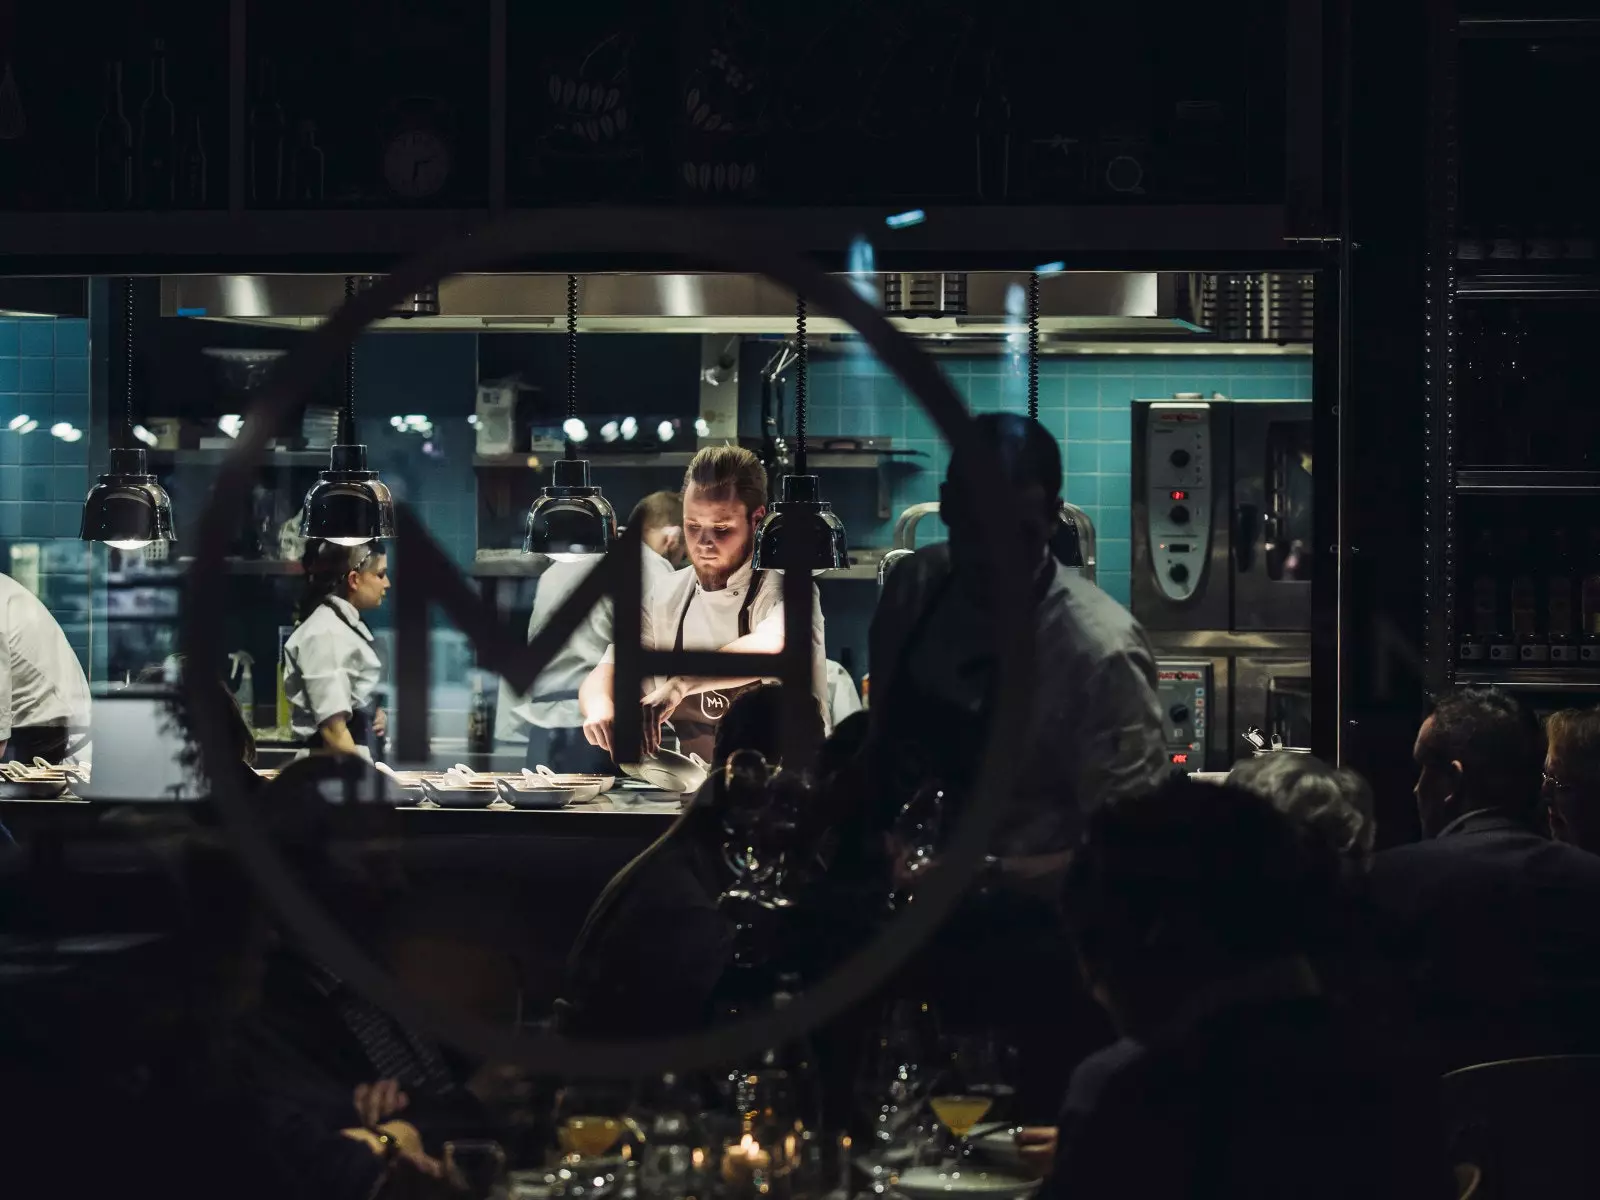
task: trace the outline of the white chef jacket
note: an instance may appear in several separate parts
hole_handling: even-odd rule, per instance
[[[692,566],[676,572],[644,597],[640,642],[646,649],[675,649],[680,617],[683,623],[683,650],[720,650],[739,637],[739,614],[755,576],[749,560],[731,575],[725,588],[715,591],[702,590]],[[782,575],[765,571],[749,615],[750,633],[783,628]],[[822,709],[826,724],[828,711],[823,619],[818,588],[812,583],[812,689]],[[608,646],[601,662],[615,662],[614,646]],[[645,680],[646,689],[656,687],[663,679],[656,677]]]
[[[568,641],[549,661],[524,696],[516,696],[502,680],[500,711],[509,711],[521,726],[531,725],[546,729],[576,728],[584,724],[575,694],[586,677],[602,659],[612,641],[612,599],[608,594],[595,604]],[[599,559],[574,562],[555,561],[539,577],[527,635],[530,642],[577,587],[599,563]],[[641,545],[643,596],[648,597],[653,587],[676,574],[670,562],[647,545]],[[574,693],[570,699],[540,701],[536,698],[559,693]],[[526,737],[524,729],[515,731]]]
[[[331,596],[300,623],[285,643],[284,684],[293,733],[300,739],[311,738],[325,721],[341,714],[349,715],[370,702],[382,674],[381,662],[375,648],[373,635],[353,605],[341,597]]]
[[[5,653],[0,655],[0,740],[9,740],[14,729],[57,725],[87,731],[90,723],[90,692],[81,664],[57,622],[36,596],[9,576],[0,573],[0,633],[4,636]]]
[[[1034,686],[1028,726],[1020,740],[1014,794],[995,828],[993,852],[1004,856],[1052,853],[1073,846],[1089,811],[1105,803],[1150,791],[1172,773],[1163,738],[1154,653],[1142,628],[1126,609],[1075,570],[1051,561],[1051,575],[1034,605]],[[875,613],[870,636],[874,718],[886,720],[898,686],[907,686],[970,712],[974,728],[982,730],[994,665],[990,660],[988,617],[952,580],[947,542],[920,548],[891,572]]]
[[[847,717],[862,710],[858,691],[852,676],[843,665],[833,660],[827,660],[825,665],[828,691],[827,698],[829,725],[836,726]]]

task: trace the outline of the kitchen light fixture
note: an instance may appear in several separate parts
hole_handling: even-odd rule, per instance
[[[148,469],[145,449],[134,444],[133,395],[134,391],[135,283],[131,278],[124,281],[125,408],[122,435],[123,447],[110,449],[108,472],[101,475],[84,502],[80,530],[80,540],[102,542],[121,551],[141,550],[155,542],[175,542],[170,497]]]
[[[338,442],[330,449],[330,464],[307,493],[303,503],[300,536],[323,539],[346,547],[394,537],[394,513],[391,493],[375,472],[367,468],[367,446],[356,442],[355,406],[356,386],[356,347],[353,340],[347,352],[344,407],[341,416]],[[346,297],[355,295],[360,284],[353,276],[345,278]]]
[[[806,473],[807,364],[806,305],[803,297],[796,298],[795,473],[782,476],[776,498],[757,531],[752,562],[756,570],[782,570],[793,558],[816,574],[846,565],[846,542],[844,525],[821,498],[818,477]],[[797,551],[791,548],[797,542],[802,547]]]
[[[575,446],[588,438],[587,428],[577,416],[577,386],[576,381],[578,293],[577,276],[567,275],[566,352],[567,413],[563,428],[568,437],[567,456],[553,464],[551,483],[531,505],[526,521],[524,551],[547,555],[555,561],[570,562],[605,554],[618,536],[614,509],[590,481],[589,462],[576,456]]]

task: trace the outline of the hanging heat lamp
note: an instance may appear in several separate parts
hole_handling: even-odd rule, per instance
[[[300,527],[301,537],[323,539],[346,547],[394,537],[394,513],[391,493],[375,472],[367,468],[367,446],[356,441],[355,405],[356,385],[356,345],[352,341],[347,353],[345,380],[345,402],[341,412],[337,442],[330,450],[330,464],[305,496]],[[359,286],[355,277],[345,278],[345,297],[355,296]]]
[[[586,436],[577,415],[576,359],[577,355],[578,283],[576,275],[568,275],[566,322],[566,414],[567,456],[553,465],[551,482],[531,505],[526,519],[525,552],[548,555],[552,560],[567,562],[604,555],[618,536],[615,512],[598,487],[591,486],[589,461],[577,457],[576,444]]]
[[[755,570],[782,570],[797,553],[814,575],[846,564],[845,526],[821,497],[818,477],[807,473],[807,447],[806,440],[808,351],[806,329],[806,305],[803,297],[798,297],[796,311],[795,412],[794,473],[781,477],[777,497],[756,533],[753,560]],[[804,548],[796,552],[792,547],[797,541]]]
[[[81,540],[101,542],[121,551],[139,550],[157,542],[175,542],[170,497],[148,469],[145,449],[135,444],[133,414],[135,283],[131,278],[124,281],[125,410],[120,447],[110,450],[108,472],[100,476],[84,502],[80,532]]]

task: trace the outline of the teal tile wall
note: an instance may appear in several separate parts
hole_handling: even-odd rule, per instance
[[[1135,399],[1160,399],[1178,392],[1220,393],[1232,399],[1309,399],[1311,394],[1311,361],[1308,356],[1120,355],[1046,358],[1040,372],[1040,421],[1061,441],[1067,499],[1089,513],[1099,537],[1099,583],[1124,605],[1129,598],[1130,403]],[[896,514],[912,503],[937,500],[937,487],[948,465],[948,446],[903,387],[869,357],[815,356],[811,362],[809,393],[810,427],[815,434],[876,434],[920,453],[920,469],[893,470],[893,509]],[[1026,409],[1026,367],[1020,355],[940,359],[948,379],[975,412]],[[853,472],[832,473],[823,482],[846,523],[851,545],[886,546],[891,541],[892,519],[883,521],[844,476]],[[945,534],[936,519],[919,526],[919,541],[939,540]]]
[[[87,456],[90,403],[88,320],[77,318],[0,319],[0,548],[0,571],[10,566],[9,546],[23,542],[40,544],[40,594],[87,665],[90,643],[87,551],[78,538],[82,502],[91,483]],[[64,421],[85,432],[84,438],[71,443],[51,435],[51,427]],[[13,419],[24,414],[39,423],[29,434],[8,428]]]

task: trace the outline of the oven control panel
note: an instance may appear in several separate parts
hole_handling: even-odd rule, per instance
[[[1145,452],[1145,470],[1150,569],[1163,596],[1174,601],[1188,600],[1199,587],[1210,552],[1213,492],[1216,482],[1213,454],[1212,412],[1209,402],[1161,402],[1150,406]]]
[[[1176,767],[1192,772],[1206,769],[1210,721],[1209,705],[1213,695],[1212,682],[1213,663],[1204,659],[1190,662],[1163,660],[1158,663],[1158,702],[1162,713],[1163,731],[1169,761]]]

